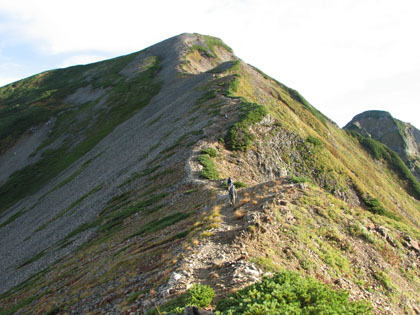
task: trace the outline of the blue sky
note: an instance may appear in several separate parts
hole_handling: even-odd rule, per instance
[[[172,36],[185,32],[196,32],[219,37],[232,47],[238,57],[262,70],[279,81],[297,90],[312,104],[323,113],[342,126],[358,113],[372,109],[389,111],[394,117],[411,123],[420,129],[420,43],[418,39],[420,2],[416,0],[227,0],[200,1],[194,0],[163,1],[125,0],[114,1],[80,0],[66,1],[40,0],[36,1],[22,0],[8,1],[0,0],[0,86],[43,71],[78,64],[84,64],[137,51]]]

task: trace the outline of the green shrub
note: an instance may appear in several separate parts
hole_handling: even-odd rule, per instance
[[[377,214],[383,215],[384,214],[386,210],[385,209],[379,201],[378,199],[369,197],[365,197],[367,198],[363,198],[364,203],[366,204],[370,212]]]
[[[348,298],[348,292],[342,291],[335,291],[326,285],[311,278],[304,278],[294,272],[285,271],[277,274],[272,278],[264,278],[259,282],[243,289],[218,302],[216,308],[215,314],[219,315],[224,314],[228,315],[239,314],[262,314],[266,315],[273,314],[371,314],[371,308],[370,304],[364,301],[350,302]]]
[[[367,210],[375,214],[380,214],[378,215],[386,216],[397,221],[400,221],[401,219],[390,211],[386,210],[377,198],[374,198],[364,192],[358,185],[354,185],[354,188],[358,196],[365,204],[367,208]]]
[[[387,154],[386,150],[384,146],[384,145],[373,139],[364,137],[359,140],[359,141],[366,150],[376,159],[386,158]]]
[[[186,298],[187,305],[195,306],[200,307],[206,307],[210,304],[214,297],[214,292],[212,288],[210,286],[198,284],[195,284],[187,291]]]
[[[231,127],[228,132],[225,138],[225,142],[226,146],[229,150],[236,151],[246,151],[251,144],[255,137],[249,132],[249,127],[261,121],[268,113],[267,109],[263,106],[255,103],[249,103],[245,102],[241,104],[241,110],[242,114],[240,120]]]
[[[310,182],[310,179],[307,178],[302,176],[297,176],[293,175],[290,177],[290,181],[293,183],[301,183]]]
[[[194,284],[188,291],[184,293],[172,300],[167,303],[161,307],[158,313],[155,308],[150,310],[145,314],[150,315],[159,314],[161,312],[168,313],[166,312],[175,313],[183,313],[185,306],[196,306],[202,308],[209,306],[214,297],[214,291],[210,286],[198,284]]]
[[[201,154],[207,154],[211,157],[216,157],[217,155],[217,150],[213,148],[205,148],[207,149],[202,149],[201,152]]]
[[[198,158],[199,163],[203,166],[203,169],[200,175],[201,177],[212,180],[216,180],[219,179],[219,175],[217,171],[214,163],[208,154],[201,154]]]
[[[307,143],[308,142],[312,144],[316,147],[322,147],[323,145],[323,141],[318,138],[313,136],[309,136],[307,139]]]
[[[245,188],[249,186],[245,183],[238,181],[237,181],[233,182],[233,183],[236,189],[237,188]],[[227,181],[225,181],[221,183],[221,187],[225,189],[227,189],[228,188]]]
[[[239,181],[235,181],[237,182],[234,182],[234,186],[237,188],[246,188],[247,186],[247,184]]]

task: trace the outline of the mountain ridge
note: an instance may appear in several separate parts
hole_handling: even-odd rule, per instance
[[[2,209],[0,225],[2,264],[1,269],[10,277],[2,279],[1,300],[7,308],[37,311],[87,312],[100,309],[104,312],[143,312],[172,298],[196,281],[218,283],[205,276],[232,278],[234,274],[245,281],[225,282],[236,289],[259,280],[264,273],[282,268],[297,270],[339,288],[351,290],[352,299],[370,299],[378,314],[387,312],[386,305],[396,293],[404,297],[413,311],[418,305],[414,292],[418,274],[415,270],[416,244],[419,237],[419,202],[408,194],[406,185],[382,159],[378,164],[356,139],[339,129],[295,91],[288,88],[240,60],[220,39],[196,34],[181,34],[135,54],[61,72],[75,84],[73,90],[45,96],[38,105],[61,106],[65,109],[52,115],[57,121],[47,119],[40,131],[44,136],[28,150],[28,167],[43,160],[50,162],[58,154],[72,157],[67,164],[58,164],[57,171],[33,195],[16,195],[13,206]],[[231,175],[239,188],[240,203],[233,211],[227,207],[223,179]],[[358,259],[351,246],[369,251],[377,265],[371,265],[366,257]],[[127,104],[133,104],[133,111],[121,114],[121,119],[102,129]],[[229,286],[214,287],[219,299],[229,291]],[[11,174],[3,180],[1,190],[12,179],[17,181],[21,177]],[[258,235],[267,240],[280,235],[270,246],[264,246]],[[229,236],[227,242],[218,251],[218,237]],[[204,248],[224,254],[219,257],[205,254]],[[396,302],[391,309],[398,313],[404,308]],[[404,265],[406,276],[397,269]],[[216,257],[220,263],[210,264]],[[29,89],[29,95],[37,94]]]

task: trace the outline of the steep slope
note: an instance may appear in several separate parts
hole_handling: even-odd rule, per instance
[[[420,131],[410,124],[403,122],[392,117],[388,112],[380,111],[367,111],[354,117],[343,129],[354,131],[359,133],[366,137],[370,137],[386,145],[391,149],[395,151],[406,164],[415,177],[420,181]]]
[[[2,262],[3,277],[3,289],[15,283],[24,275],[27,268],[29,273],[34,271],[34,264],[28,268],[21,266],[31,257],[43,253],[38,263],[40,269],[47,261],[51,262],[81,244],[77,241],[66,249],[51,248],[52,244],[60,241],[81,224],[92,221],[110,198],[120,191],[119,186],[132,174],[147,167],[154,160],[159,159],[159,153],[180,139],[189,136],[197,140],[201,135],[201,129],[206,121],[188,126],[185,120],[191,118],[184,114],[201,93],[193,89],[208,80],[210,75],[197,76],[189,80],[176,81],[177,69],[184,49],[189,49],[185,41],[196,41],[195,37],[186,35],[162,43],[140,53],[79,69],[71,81],[86,79],[85,86],[72,89],[69,95],[64,94],[60,99],[47,100],[53,108],[68,105],[69,109],[60,112],[48,138],[36,150],[23,152],[30,164],[9,176],[1,188],[2,210],[13,205],[3,216],[5,222],[11,221],[1,231],[1,245],[2,257],[13,256]],[[4,158],[2,165],[6,165],[16,155],[8,153]],[[8,151],[17,153],[19,146],[25,146],[25,140]],[[151,97],[158,92],[164,81],[164,89],[150,102]],[[55,74],[60,78],[72,69],[65,69],[63,74]],[[38,105],[28,104],[28,110]],[[40,90],[46,89],[41,82]],[[48,77],[49,73],[39,75]],[[45,125],[52,125],[50,120]],[[87,235],[80,235],[81,240]],[[50,83],[54,89],[54,82]]]
[[[2,88],[2,128],[17,126],[15,131],[2,138],[2,174],[0,191],[1,205],[0,231],[2,311],[6,313],[42,312],[61,313],[142,313],[173,298],[197,282],[212,285],[219,299],[230,292],[259,280],[263,274],[286,269],[309,275],[333,287],[348,290],[352,300],[366,299],[371,302],[376,314],[413,312],[419,309],[419,203],[409,185],[381,155],[376,160],[357,138],[340,129],[305,100],[298,92],[283,85],[235,57],[231,49],[218,39],[196,34],[182,34],[135,54],[91,65],[48,72]],[[224,181],[230,175],[239,189],[239,202],[234,209],[228,207]]]

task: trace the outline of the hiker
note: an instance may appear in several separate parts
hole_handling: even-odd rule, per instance
[[[233,183],[232,182],[229,186],[228,191],[229,189],[229,196],[230,204],[231,206],[235,206],[236,201],[237,197],[237,195],[235,187]]]
[[[230,177],[227,179],[227,186],[229,190],[229,187],[232,183],[232,181]]]

